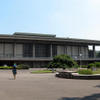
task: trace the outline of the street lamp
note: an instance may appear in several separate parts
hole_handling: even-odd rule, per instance
[[[75,60],[77,60],[77,56],[75,56]]]

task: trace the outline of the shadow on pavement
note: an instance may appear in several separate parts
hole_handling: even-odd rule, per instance
[[[100,94],[93,94],[93,95],[82,97],[84,98],[74,97],[64,97],[60,99],[57,100],[100,100]]]
[[[100,85],[99,85],[94,86],[100,88]]]

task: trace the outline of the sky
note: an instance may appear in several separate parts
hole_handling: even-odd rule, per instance
[[[67,37],[72,38],[89,39],[100,40],[100,0],[0,0],[0,34],[12,34],[15,32],[28,32],[37,33],[52,34],[56,34],[58,38],[59,37]]]

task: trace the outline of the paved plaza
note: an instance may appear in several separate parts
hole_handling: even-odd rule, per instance
[[[56,74],[32,74],[27,70],[28,71],[24,70],[24,71],[22,70],[18,71],[17,79],[15,80],[13,80],[13,76],[12,75],[11,70],[0,70],[0,99],[3,100],[100,100],[100,80],[78,80],[66,79],[56,78],[54,75]]]

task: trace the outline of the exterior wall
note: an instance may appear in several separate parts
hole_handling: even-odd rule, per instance
[[[87,59],[88,56],[88,47],[89,46],[85,47],[85,53]]]
[[[74,57],[79,55],[78,52],[78,46],[72,46],[72,56],[74,56]]]
[[[14,54],[15,52],[15,57],[22,57],[23,55],[23,45],[21,44],[15,44],[15,49]]]
[[[33,57],[35,57],[35,44],[33,44]]]
[[[82,54],[82,58],[87,58],[88,56],[88,47],[82,46],[84,47],[80,46],[82,47],[79,47],[79,54]]]
[[[71,46],[67,46],[67,55],[71,56],[72,54],[72,47]]]
[[[0,57],[2,57],[4,53],[3,47],[4,49],[4,44],[2,43],[0,43]]]
[[[13,42],[12,44],[8,43],[0,43],[0,58],[4,58],[2,56],[7,57],[9,58],[14,56],[16,59],[16,56],[18,60],[15,59],[15,60],[12,58],[12,63],[14,61],[16,61],[22,63],[25,62],[24,63],[31,65],[31,67],[38,67],[47,65],[48,62],[52,60],[53,59],[49,59],[49,57],[47,61],[45,60],[48,58],[45,57],[36,57],[35,59],[36,54],[35,56],[35,45],[33,42],[32,46],[33,44],[33,50],[32,48],[33,54],[33,58],[31,57],[26,60],[22,60],[25,58],[23,55],[23,44],[21,43],[17,43],[19,44],[15,43],[15,45]],[[48,49],[50,49],[50,57],[52,57],[56,55],[56,54],[58,55],[62,54],[66,54],[73,57],[73,58],[77,60],[75,57],[77,56],[80,60],[79,56],[81,52],[82,56],[81,58],[85,58],[86,56],[88,59],[88,46],[75,46],[65,45],[67,46],[63,45],[51,44],[53,43],[49,44],[50,48]],[[4,62],[9,60],[10,63],[11,61],[10,61],[11,59],[6,60],[4,59]],[[47,50],[48,53],[49,51],[49,50],[45,49]],[[20,59],[21,57],[21,61],[19,59],[19,57]],[[22,62],[21,62],[22,61],[24,61]]]
[[[47,66],[49,62],[41,61],[43,62],[38,61],[37,62],[33,62],[33,66],[31,67],[35,68],[46,67]]]
[[[4,45],[5,47],[5,51],[4,49],[5,53],[5,56],[8,57],[12,57],[14,53],[13,50],[13,44],[6,44]]]
[[[57,46],[57,55],[64,54],[65,54],[65,47],[63,46]]]

